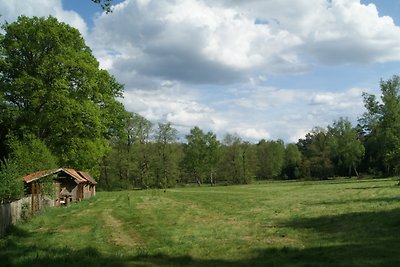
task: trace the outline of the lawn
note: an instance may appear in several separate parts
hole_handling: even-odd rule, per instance
[[[400,266],[400,189],[394,180],[341,180],[317,182],[278,182],[240,186],[195,187],[161,190],[126,191],[120,192],[99,192],[95,198],[64,208],[54,208],[26,223],[21,223],[11,229],[11,233],[0,241],[0,266],[158,266],[363,266]]]

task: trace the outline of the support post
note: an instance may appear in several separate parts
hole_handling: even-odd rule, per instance
[[[40,210],[40,194],[39,185],[37,182],[36,186],[37,200],[37,210]]]
[[[34,214],[35,210],[34,203],[35,187],[34,183],[32,181],[31,190],[31,209],[32,215]]]

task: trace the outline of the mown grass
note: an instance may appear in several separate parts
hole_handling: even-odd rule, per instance
[[[396,266],[400,266],[400,189],[394,180],[342,180],[318,182],[281,182],[225,187],[200,187],[174,189],[113,192],[101,192],[94,198],[66,208],[52,209],[26,223],[15,226],[7,237],[0,240],[0,266],[198,266]]]

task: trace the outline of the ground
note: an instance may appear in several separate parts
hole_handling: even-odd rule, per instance
[[[100,192],[95,198],[64,208],[55,208],[33,218],[30,222],[18,224],[5,239],[0,240],[0,266],[202,266],[366,266],[400,266],[398,251],[400,247],[400,189],[394,180],[345,180],[313,182],[274,182],[242,186],[198,187],[158,190],[147,190],[112,192]]]

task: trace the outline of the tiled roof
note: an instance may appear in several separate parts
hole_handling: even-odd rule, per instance
[[[50,175],[56,173],[60,171],[62,169],[54,169],[52,170],[48,170],[38,171],[25,176],[23,178],[26,183],[30,183],[31,182],[39,179]]]
[[[97,184],[96,180],[91,177],[87,172],[83,172],[79,171],[78,173],[88,181],[92,184]]]
[[[92,184],[97,184],[97,183],[88,173],[84,172],[77,172],[76,170],[68,168],[60,168],[58,169],[48,170],[38,171],[27,175],[23,177],[23,180],[27,183],[29,183],[37,180],[44,177],[61,172],[63,172],[67,174],[72,177],[77,184],[82,183],[88,182]]]
[[[78,172],[73,169],[64,168],[63,170],[68,174],[74,178],[76,183],[78,184],[80,183],[87,182],[87,181],[84,177],[80,176]]]

